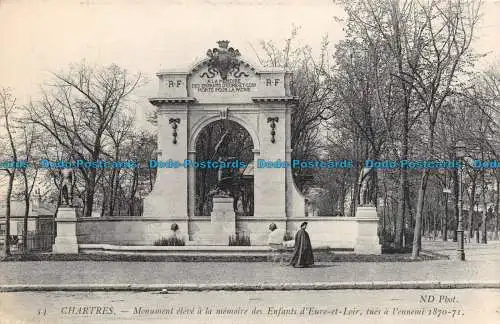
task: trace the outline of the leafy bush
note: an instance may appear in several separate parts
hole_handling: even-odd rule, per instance
[[[391,229],[386,229],[385,233],[383,230],[379,230],[378,234],[379,236],[379,243],[380,243],[385,246],[393,245],[395,242],[395,235],[392,231]],[[405,229],[405,247],[408,247],[412,245],[414,234],[413,230],[409,229]]]
[[[154,246],[185,246],[185,244],[184,240],[176,237],[172,237],[168,238],[162,238],[154,241]]]
[[[236,233],[236,235],[233,235],[229,237],[229,246],[251,246],[250,238],[247,234],[243,233]]]
[[[391,229],[385,229],[385,231],[381,229],[380,229],[378,234],[379,238],[379,243],[384,244],[390,244],[394,243],[394,234]]]
[[[405,246],[407,247],[412,246],[414,238],[414,233],[412,229],[405,229]]]
[[[293,235],[289,232],[287,232],[284,234],[283,241],[289,241],[294,239]]]

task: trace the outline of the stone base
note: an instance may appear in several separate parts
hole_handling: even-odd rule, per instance
[[[229,236],[235,235],[236,229],[236,217],[233,206],[233,198],[229,197],[213,197],[213,211],[211,214],[211,219],[212,235],[211,240],[213,245],[223,245],[227,246],[229,243]]]
[[[62,207],[58,209],[58,211],[56,220],[57,224],[57,235],[55,241],[52,248],[52,252],[56,254],[75,253],[79,253],[76,232],[76,222],[77,224],[76,209],[69,207]]]
[[[381,245],[379,244],[378,231],[377,232],[378,224],[378,218],[377,211],[375,206],[359,206],[356,211],[356,215],[358,226],[358,230],[356,242],[355,247],[355,253],[360,254],[381,254]]]
[[[79,252],[78,244],[76,240],[76,236],[74,240],[66,238],[62,238],[56,237],[55,242],[52,247],[52,253],[57,254],[78,254]]]

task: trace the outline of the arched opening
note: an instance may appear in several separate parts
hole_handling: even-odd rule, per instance
[[[234,199],[233,207],[237,216],[253,216],[254,208],[253,176],[254,146],[252,139],[248,131],[236,122],[227,119],[212,122],[205,126],[198,135],[196,141],[196,161],[201,164],[203,162],[209,167],[199,167],[195,169],[196,177],[195,216],[210,216],[212,209],[212,198],[218,192],[223,191]],[[208,165],[209,160],[212,166]],[[212,163],[217,160],[217,164]]]

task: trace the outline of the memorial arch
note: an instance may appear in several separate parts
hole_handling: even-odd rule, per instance
[[[290,132],[291,113],[296,104],[297,98],[293,96],[290,89],[291,73],[280,69],[268,69],[255,67],[242,57],[237,49],[230,47],[228,41],[218,41],[218,47],[207,50],[207,58],[195,64],[188,70],[167,70],[158,72],[159,86],[158,95],[148,101],[158,108],[158,160],[166,161],[171,159],[177,161],[196,160],[196,141],[203,128],[216,120],[229,120],[237,123],[246,129],[251,136],[254,147],[253,175],[254,189],[254,213],[252,223],[244,225],[244,219],[239,223],[250,232],[255,232],[250,227],[262,227],[262,233],[266,231],[266,224],[272,221],[281,222],[285,227],[287,218],[304,217],[304,198],[295,186],[290,168],[257,168],[258,159],[277,161],[291,161]],[[196,175],[194,168],[179,168],[175,169],[161,168],[157,170],[157,178],[152,193],[145,199],[144,216],[174,220],[180,222],[188,228],[190,237],[195,238],[202,236],[203,226],[191,226],[200,221],[195,215]],[[263,222],[255,222],[257,218]]]
[[[57,251],[114,252],[143,253],[147,251],[167,253],[196,253],[213,249],[220,251],[266,251],[269,224],[273,223],[293,235],[303,221],[309,221],[308,229],[313,247],[330,247],[364,254],[381,253],[377,230],[378,217],[375,206],[359,206],[355,217],[307,216],[304,209],[304,198],[295,186],[291,168],[259,168],[258,160],[291,162],[291,114],[297,99],[290,91],[291,73],[280,69],[267,69],[254,66],[242,58],[238,50],[229,47],[229,41],[219,41],[217,47],[207,51],[207,58],[198,62],[190,69],[160,71],[157,75],[159,82],[158,95],[148,100],[158,109],[158,160],[166,162],[165,167],[179,162],[180,166],[159,168],[153,190],[144,201],[144,211],[142,216],[87,218],[64,217],[64,212],[59,213],[57,219]],[[207,126],[218,122],[237,123],[252,139],[252,153],[247,162],[253,162],[253,168],[246,169],[242,176],[251,176],[253,184],[253,209],[251,215],[235,213],[234,201],[218,174],[217,185],[212,198],[213,207],[210,213],[196,213],[196,169],[182,166],[185,160],[197,161],[196,142]],[[188,237],[187,246],[157,247],[152,246],[154,241],[166,236],[174,222]],[[237,233],[244,233],[249,236],[252,247],[240,247],[235,250],[222,247],[229,245],[228,237]],[[210,245],[221,245],[214,249]]]

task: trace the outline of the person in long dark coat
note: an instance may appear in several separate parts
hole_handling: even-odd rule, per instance
[[[308,267],[314,264],[314,259],[312,247],[308,233],[306,232],[307,222],[301,224],[299,231],[295,234],[295,246],[294,253],[291,259],[290,264],[294,267]]]

